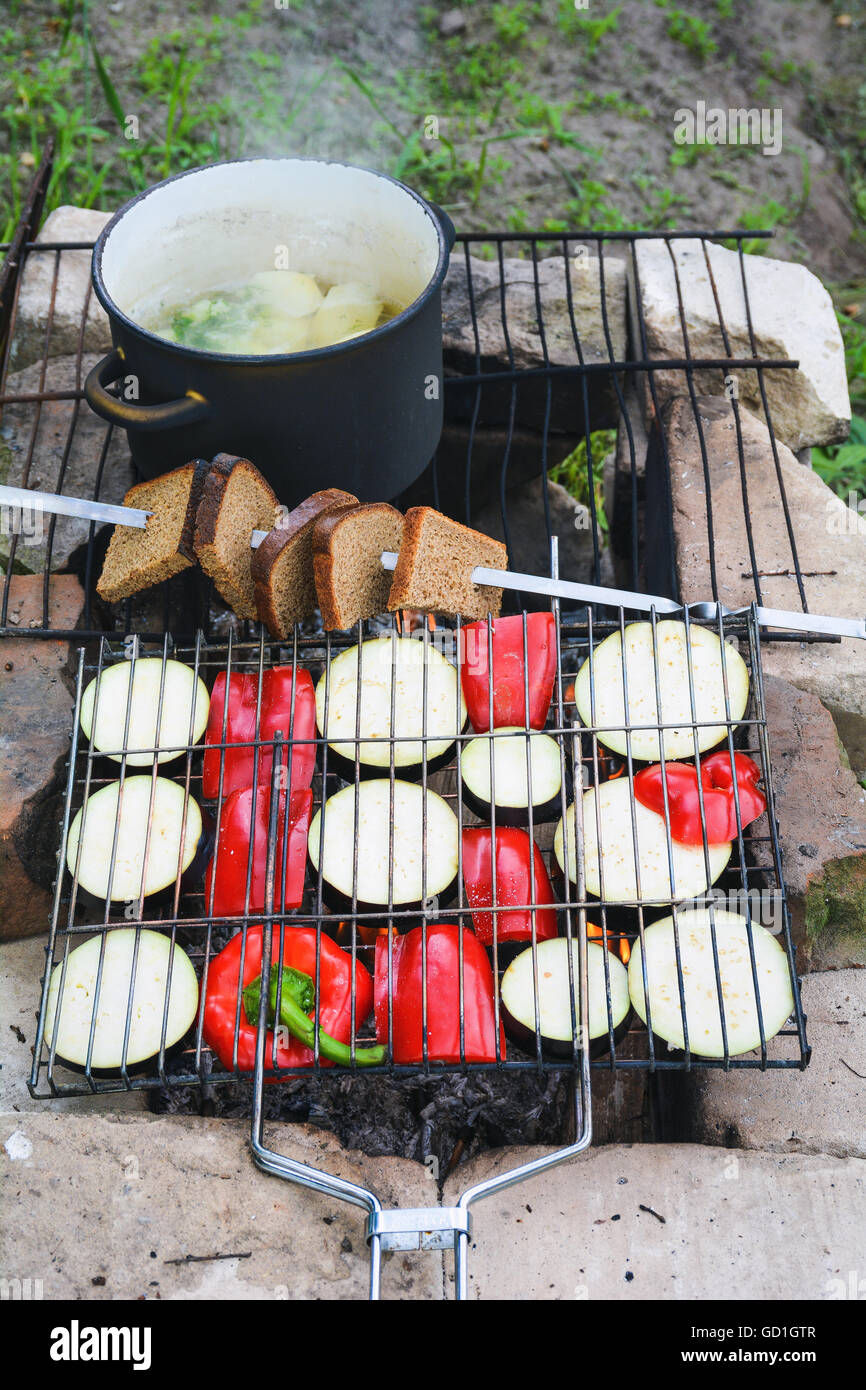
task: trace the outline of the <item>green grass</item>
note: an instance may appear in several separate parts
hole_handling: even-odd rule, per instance
[[[609,522],[604,509],[603,466],[605,456],[615,447],[617,434],[616,430],[600,430],[589,435],[589,451],[586,439],[581,440],[575,449],[563,460],[548,472],[550,479],[562,485],[574,498],[588,507],[590,506],[589,467],[588,456],[591,460],[592,490],[598,523],[602,533],[606,535],[609,530]]]
[[[846,442],[826,449],[816,448],[812,450],[812,465],[826,483],[847,503],[851,491],[860,499],[866,498],[866,321],[837,312],[845,346],[847,370],[853,415],[850,436]]]

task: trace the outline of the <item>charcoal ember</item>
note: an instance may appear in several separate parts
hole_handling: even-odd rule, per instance
[[[570,1114],[568,1076],[554,1071],[540,1078],[534,1073],[502,1075],[481,1072],[464,1075],[390,1077],[377,1076],[303,1077],[265,1089],[264,1112],[267,1120],[307,1123],[333,1133],[345,1148],[361,1150],[371,1156],[399,1156],[426,1163],[433,1177],[444,1177],[450,1165],[487,1149],[510,1145],[563,1143]],[[207,1113],[234,1119],[248,1119],[251,1112],[251,1084],[238,1081],[209,1087]],[[151,1091],[148,1104],[155,1113],[199,1113],[203,1104],[200,1090],[185,1088]],[[166,1072],[185,1069],[181,1059],[170,1062]]]

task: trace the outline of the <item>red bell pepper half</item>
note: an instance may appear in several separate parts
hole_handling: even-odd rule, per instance
[[[293,676],[292,667],[274,667],[263,672],[259,734],[256,730],[256,712],[258,693],[258,673],[232,672],[229,678],[228,714],[223,735],[226,683],[226,672],[219,672],[214,683],[205,740],[202,792],[205,800],[219,797],[220,749],[211,745],[238,743],[256,739],[272,740],[277,730],[282,731],[287,744],[284,761],[287,768],[290,732],[293,741],[291,767],[291,790],[303,790],[311,786],[315,762],[316,744],[302,741],[316,738],[315,692],[311,675],[306,669],[297,668],[297,689],[294,694],[294,711],[292,715]],[[253,786],[256,749],[248,742],[242,747],[225,749],[222,796],[227,797],[235,790]],[[258,782],[269,784],[273,757],[271,748],[261,747],[259,751]]]
[[[203,1018],[203,1037],[227,1069],[233,1069],[236,1017],[240,1008],[237,1026],[237,1065],[240,1072],[252,1071],[255,1063],[256,1024],[249,1022],[239,987],[244,990],[262,977],[262,927],[256,926],[247,930],[241,986],[240,973],[243,932],[239,932],[209,964]],[[322,934],[319,977],[316,981],[316,929],[307,927],[286,927],[281,964],[312,979],[318,1006],[303,1012],[316,1021],[329,1040],[341,1046],[349,1044],[352,1034],[352,1007],[351,1002],[352,958],[328,937]],[[292,1035],[285,1039],[278,1036],[277,1067],[311,1067],[315,1057],[310,1047]],[[369,1013],[374,999],[371,977],[361,962],[356,960],[356,1032]],[[273,1065],[273,1031],[267,1032],[265,1060],[266,1069]],[[279,930],[273,929],[273,957],[275,964],[279,946]],[[320,1037],[320,1066],[331,1066]],[[336,1060],[343,1060],[337,1048],[330,1048]],[[377,1050],[376,1061],[382,1061],[385,1053]],[[356,1059],[366,1050],[357,1046]]]
[[[729,751],[721,751],[701,760],[699,766],[708,844],[730,842],[738,837],[738,825],[734,795],[731,759]],[[665,768],[672,839],[681,843],[700,846],[703,840],[698,784],[698,770],[694,765],[669,762]],[[737,752],[733,754],[740,814],[739,827],[744,828],[759,817],[766,810],[766,799],[757,786],[761,773],[759,766],[747,755]],[[634,779],[635,798],[643,805],[664,816],[664,792],[661,764],[656,764],[641,770]]]
[[[252,865],[250,883],[249,913],[265,911],[265,886],[270,797],[269,789],[261,785],[257,788],[253,807],[254,788],[250,787],[233,791],[222,805],[217,843],[206,873],[205,890],[205,907],[214,917],[239,916],[245,912],[249,850],[252,841]],[[288,827],[286,823],[286,792],[279,792],[274,885],[274,911],[300,908],[303,896],[308,836],[312,806],[312,790],[291,792],[288,802]],[[288,828],[288,838],[284,897],[283,892],[284,840]],[[213,883],[213,904],[210,896]]]
[[[539,848],[523,829],[498,827],[496,834],[496,901],[499,908],[513,904],[517,906],[515,911],[498,912],[497,942],[530,941],[532,936],[532,911],[524,905],[534,901],[540,904],[555,904],[555,899],[549,876]],[[478,910],[493,906],[492,831],[489,827],[463,829],[462,844],[462,870],[475,934],[483,945],[492,946],[494,913]],[[539,942],[558,935],[556,910],[553,906],[536,909],[536,938]],[[534,899],[530,868],[530,855],[534,864]]]
[[[554,617],[550,611],[526,614],[526,642],[528,662],[529,719],[526,708],[526,664],[524,660],[523,614],[492,620],[493,728],[527,727],[537,730],[544,728],[550,704],[556,671],[556,641]],[[490,730],[490,656],[488,652],[488,630],[486,620],[469,624],[462,629],[461,680],[472,728],[479,734]]]
[[[434,923],[426,927],[427,1032],[428,1060],[458,1063],[462,1061],[460,1045],[460,974],[459,945],[461,929],[453,923]],[[419,927],[402,936],[392,936],[392,962],[393,1034],[390,1039],[393,1062],[400,1064],[415,1064],[423,1062],[422,949],[423,928]],[[496,1060],[496,1039],[493,972],[486,952],[472,931],[463,928],[464,1057],[467,1062],[490,1062]],[[381,1044],[389,1042],[388,991],[388,933],[379,936],[375,950],[375,1005],[376,1037]],[[500,1056],[505,1056],[505,1034],[500,1022]]]

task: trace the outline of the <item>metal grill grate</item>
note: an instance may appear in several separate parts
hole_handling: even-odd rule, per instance
[[[388,931],[388,1032],[391,1037],[393,929],[399,932],[414,926],[445,922],[473,926],[459,859],[454,905],[425,900],[420,908],[395,905],[393,852],[389,845],[388,902],[374,911],[358,909],[359,878],[357,816],[354,848],[347,844],[344,852],[352,867],[351,906],[329,912],[330,887],[323,874],[321,850],[318,871],[309,865],[301,908],[286,910],[279,896],[287,875],[277,862],[282,814],[278,791],[292,786],[292,763],[310,743],[315,743],[314,810],[341,787],[355,785],[356,805],[361,773],[360,748],[364,741],[358,724],[353,739],[340,729],[341,748],[349,744],[355,771],[341,767],[342,777],[333,769],[335,733],[327,726],[332,664],[338,654],[363,638],[383,634],[360,625],[357,633],[318,637],[295,636],[285,647],[260,637],[256,641],[213,645],[200,635],[191,648],[143,639],[117,646],[103,639],[93,660],[84,647],[79,653],[75,727],[69,766],[57,884],[31,1083],[32,1094],[44,1096],[217,1082],[239,1075],[236,1037],[233,1069],[222,1065],[210,1052],[203,1034],[204,1004],[212,962],[225,942],[241,928],[245,944],[250,931],[263,922],[273,933],[273,962],[281,960],[284,933],[304,924],[316,932],[317,998],[322,938],[335,937],[352,958],[352,1065],[356,1065],[356,1050],[369,1042],[372,1030],[356,1009],[357,970],[364,965],[373,973],[374,933]],[[156,746],[149,744],[150,763],[140,768],[128,760],[138,745],[130,736],[130,711],[127,703],[122,746],[97,752],[82,736],[79,724],[83,694],[89,682],[117,662],[135,662],[150,654],[161,657],[160,701],[164,696],[165,664],[170,656],[191,666],[210,689],[219,673],[250,673],[256,688],[256,727],[239,745],[226,737],[227,702],[222,731],[209,732],[209,746],[219,751],[219,792],[223,792],[226,747],[247,746],[253,750],[257,779],[260,760],[271,757],[270,773],[254,792],[268,807],[267,858],[264,901],[252,906],[253,842],[247,855],[244,910],[232,917],[213,916],[213,885],[209,897],[200,885],[187,890],[179,869],[157,908],[144,896],[130,902],[102,900],[96,909],[82,901],[79,857],[69,853],[71,817],[110,781],[143,772],[153,785],[156,775],[171,778],[182,790],[186,803],[191,797],[201,804],[203,746],[189,740],[177,746],[178,762],[155,763]],[[56,1056],[57,1020],[54,1034],[44,1031],[51,967],[64,966],[73,947],[112,927],[156,924],[190,955],[202,986],[198,1018],[179,1056],[165,1056],[168,983],[166,987],[160,1053],[141,1071],[122,1065],[118,1075],[101,1078],[90,1064],[75,1078]],[[722,1058],[705,1058],[688,1051],[671,1053],[636,1017],[625,1039],[614,1038],[609,969],[605,952],[609,1054],[594,1060],[593,1067],[681,1070],[696,1066],[779,1068],[805,1066],[808,1056],[781,865],[772,794],[772,771],[765,718],[758,635],[753,621],[721,619],[712,628],[727,653],[735,642],[750,672],[751,698],[743,720],[733,718],[728,704],[721,748],[748,752],[758,764],[768,800],[767,816],[737,837],[726,873],[697,902],[718,906],[721,895],[748,919],[753,970],[755,961],[751,930],[763,921],[779,933],[787,958],[795,1004],[793,1018],[775,1038],[765,1038],[761,1019],[761,1048],[746,1056],[730,1056],[726,1039]],[[573,704],[573,686],[578,670],[589,657],[592,674],[598,644],[612,632],[624,632],[626,618],[621,609],[614,620],[577,622],[563,617],[554,605],[558,661],[554,698],[545,729],[558,746],[562,776],[555,818],[566,815],[570,782],[577,788],[621,776],[631,783],[632,831],[635,836],[633,778],[640,765],[630,746],[639,725],[627,724],[628,757],[616,758],[604,746],[605,725],[581,726]],[[585,889],[582,834],[578,833],[576,871],[560,877],[555,908],[559,933],[578,943],[581,963],[585,961],[587,932],[617,955],[640,939],[651,921],[683,909],[650,905],[638,882],[636,899],[608,896],[602,879],[599,898]],[[488,1061],[468,1061],[464,1047],[464,992],[460,954],[460,1056],[449,1065],[462,1070],[521,1070],[578,1067],[581,1057],[580,1028],[574,1026],[572,1056],[552,1059],[543,1053],[538,1011],[537,963],[534,982],[536,1023],[534,1046],[521,1051],[510,1042]],[[427,700],[424,694],[421,731],[413,736],[424,745],[420,787],[437,791],[452,808],[459,828],[458,855],[462,855],[462,829],[479,822],[464,806],[460,792],[463,753],[474,735],[470,729],[457,738],[448,766],[428,772]],[[292,669],[292,700],[286,729],[264,739],[261,734],[263,675],[276,664]],[[295,726],[299,672],[306,669],[317,683],[323,677],[324,710],[315,738],[299,742]],[[453,628],[424,625],[414,637],[423,651],[425,693],[432,646],[452,659],[466,660],[463,630],[459,622]],[[545,862],[555,869],[552,823],[533,824],[532,765],[527,746],[527,776],[530,792],[528,835],[540,845]],[[388,763],[380,769],[389,789],[393,825],[394,785],[399,778],[400,749],[409,739],[388,738]],[[427,1055],[408,1065],[387,1060],[376,1069],[391,1073],[436,1072],[444,1065]],[[494,898],[493,978],[501,977],[505,961],[496,925],[503,910]],[[304,1068],[280,1068],[273,1049],[265,1060],[268,1076],[299,1074]],[[491,823],[497,833],[496,768],[491,747]],[[507,905],[509,911],[522,906],[532,913],[534,947],[539,900],[533,887],[528,903]],[[699,728],[693,687],[690,691],[692,719],[678,726],[692,729],[696,753]],[[214,819],[217,844],[224,802],[217,797],[205,806]],[[703,850],[710,883],[706,821],[701,803]],[[116,870],[117,836],[110,849],[109,886]],[[357,668],[356,708],[360,711],[360,686],[363,676],[363,654]],[[400,633],[397,619],[390,628],[392,657]],[[494,734],[493,738],[527,740],[522,732]],[[677,980],[681,1012],[685,1015],[682,972]],[[669,814],[666,807],[666,849],[672,855]],[[396,682],[391,679],[391,726],[393,730]],[[455,727],[460,727],[459,684],[456,685]],[[94,997],[90,1015],[92,1047],[97,1002]],[[240,986],[234,999],[236,1020],[241,1018]],[[425,993],[423,1038],[427,1037],[428,1000]],[[575,981],[573,1010],[584,994]],[[524,651],[528,650],[527,618],[523,618]],[[528,716],[529,694],[527,662],[525,698]],[[685,612],[687,641],[693,625]],[[425,819],[422,838],[426,856],[427,828]],[[321,1066],[317,1044],[312,1065]],[[656,619],[652,617],[654,641],[658,642]],[[713,940],[715,972],[720,962]],[[288,854],[288,835],[283,836],[284,856]],[[500,1008],[497,990],[495,1000],[497,1024]],[[149,830],[144,864],[151,849]],[[720,1024],[725,1037],[725,1005]],[[124,1023],[128,1040],[131,1018]],[[155,728],[161,727],[162,704]]]
[[[667,444],[659,430],[662,536],[643,537],[643,394],[658,417],[657,377],[660,372],[682,372],[682,392],[691,398],[707,483],[706,523],[713,599],[717,599],[713,499],[695,383],[697,373],[717,372],[720,390],[730,372],[755,372],[774,454],[778,500],[790,544],[790,569],[804,610],[807,602],[764,379],[768,371],[794,369],[797,362],[759,357],[752,323],[745,241],[771,233],[709,230],[689,232],[499,233],[460,236],[453,256],[465,273],[467,318],[461,352],[446,354],[445,419],[453,424],[423,478],[398,503],[425,500],[461,520],[477,522],[478,507],[495,499],[496,519],[513,561],[522,523],[509,498],[512,488],[534,478],[539,485],[547,552],[554,532],[547,471],[572,445],[586,438],[586,483],[590,560],[584,573],[571,575],[564,559],[563,576],[609,585],[614,575],[624,587],[647,588],[677,599]],[[66,327],[66,378],[49,383],[49,360],[57,364],[58,341],[55,308],[65,258],[90,250],[90,242],[62,243],[34,241],[46,169],[41,170],[8,256],[0,286],[0,412],[15,415],[16,451],[6,482],[47,491],[75,493],[75,461],[82,446],[98,460],[86,490],[95,500],[120,500],[110,484],[127,455],[123,435],[94,417],[82,395],[89,292],[72,352]],[[7,536],[0,594],[0,635],[70,636],[51,611],[50,574],[73,570],[82,580],[85,598],[75,635],[89,637],[131,632],[190,641],[200,627],[208,640],[224,638],[230,618],[203,577],[192,571],[113,609],[100,604],[93,595],[107,536],[92,524],[51,517],[40,552],[30,557],[21,535]],[[647,238],[664,240],[671,252],[685,351],[679,358],[651,359],[639,293],[634,297],[631,343],[618,351],[609,283],[623,265],[635,286],[640,284],[637,245]],[[672,246],[686,240],[700,248],[714,293],[724,354],[716,358],[696,357],[689,348],[689,328]],[[10,370],[21,288],[28,266],[50,264],[50,291],[40,355],[26,383]],[[751,351],[746,357],[734,357],[707,250],[710,240],[730,240],[737,249]],[[506,258],[521,258],[534,299],[537,324],[536,366],[518,364],[510,321]],[[563,258],[570,341],[567,363],[553,352],[539,271],[551,255]],[[582,338],[573,267],[587,251],[598,258],[598,300],[603,342],[591,348]],[[620,463],[612,489],[613,524],[599,514],[594,481],[600,462],[594,455],[592,433],[601,428],[618,428]],[[43,577],[41,616],[23,629],[16,620],[13,574],[32,570]],[[762,602],[738,405],[734,399],[740,478],[756,602]],[[480,327],[482,302],[501,342],[494,361]],[[487,256],[492,277],[477,285],[478,258]],[[522,421],[532,418],[531,436],[521,437]],[[489,424],[498,426],[494,439],[481,440]],[[652,561],[652,585],[647,585],[646,559]]]

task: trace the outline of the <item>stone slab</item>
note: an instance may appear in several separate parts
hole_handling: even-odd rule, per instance
[[[815,970],[866,964],[866,792],[854,777],[840,744],[832,716],[816,697],[773,675],[764,675],[765,703],[784,878],[801,965]],[[763,657],[773,659],[772,649],[765,646]]]
[[[805,1071],[734,1071],[727,1075],[709,1070],[695,1075],[696,1139],[730,1148],[757,1149],[787,1154],[818,1153],[844,1158],[866,1158],[866,970],[848,969],[809,974],[803,981],[802,999],[813,1056]]]
[[[566,266],[565,257],[554,256],[537,261],[537,280],[532,260],[505,258],[502,263],[470,257],[471,300],[465,255],[453,255],[443,287],[443,343],[446,372],[469,376],[477,372],[476,353],[480,354],[481,369],[489,372],[559,366],[594,363],[624,360],[627,330],[625,265],[621,260],[606,254],[602,270],[598,258],[579,245]],[[552,378],[545,381],[524,380],[515,392],[510,385],[485,385],[480,404],[481,421],[507,420],[512,410],[519,421],[541,428],[546,417],[550,428],[584,434],[588,418],[590,430],[616,426],[617,398],[609,372],[587,376],[587,401],[572,377],[566,382]],[[469,419],[476,407],[476,388],[468,387],[462,400],[452,384],[446,393],[450,409],[459,408]],[[477,342],[473,326],[473,307],[478,327]]]
[[[494,1300],[822,1300],[846,1295],[852,1269],[862,1278],[864,1230],[866,1226],[866,1164],[861,1160],[730,1151],[695,1144],[607,1146],[474,1205],[474,1237],[468,1260],[471,1299]],[[444,1201],[452,1203],[467,1186],[549,1150],[513,1149],[485,1154],[459,1170],[446,1184]],[[446,1277],[452,1289],[450,1261],[446,1261]]]
[[[810,470],[800,465],[784,445],[778,444],[779,462],[809,610],[815,613],[861,618],[866,614],[866,524]],[[713,551],[720,602],[735,608],[752,602],[755,596],[738,457],[736,428],[732,404],[721,396],[698,399],[698,411],[707,456],[714,531]],[[814,694],[831,710],[857,776],[866,776],[866,642],[843,638],[840,643],[773,643],[763,646],[764,670]],[[688,602],[710,598],[710,543],[707,525],[707,495],[698,426],[690,400],[680,397],[670,403],[665,422],[669,451],[676,559],[683,599]],[[786,520],[769,435],[764,423],[740,408],[748,501],[762,600],[768,607],[801,609]]]
[[[70,644],[58,639],[0,638],[0,908],[0,940],[44,932],[47,927],[59,839],[58,822],[62,809],[63,763],[68,753],[74,706],[69,662]],[[8,614],[9,624],[23,628],[42,623],[43,582],[40,576],[12,576]],[[82,612],[85,594],[73,575],[53,575],[49,592],[50,625],[59,628],[74,628]]]
[[[636,259],[647,352],[651,359],[758,357],[800,362],[797,369],[767,369],[763,378],[775,435],[793,450],[836,442],[847,438],[851,415],[843,344],[831,297],[818,278],[804,266],[759,255],[744,256],[742,272],[738,253],[714,244],[688,239],[669,242],[649,238],[636,244]],[[760,385],[756,371],[736,370],[738,397],[745,408],[761,411]],[[658,404],[687,390],[683,370],[653,373]],[[725,390],[724,371],[716,368],[695,372],[694,387],[699,396],[721,393]],[[754,341],[753,349],[743,281],[745,275]],[[641,381],[648,413],[651,406],[646,380]],[[633,316],[638,298],[632,283]],[[728,341],[720,327],[720,311]]]
[[[44,1299],[101,1299],[362,1300],[368,1295],[369,1265],[362,1210],[258,1171],[248,1151],[248,1125],[228,1120],[175,1117],[61,1114],[46,1109],[42,1113],[0,1117],[0,1273],[6,1277],[41,1279]],[[372,1158],[342,1150],[331,1137],[304,1125],[269,1126],[265,1140],[283,1154],[374,1190],[385,1205],[436,1205],[436,1187],[422,1166],[407,1160]],[[442,1264],[440,1255],[416,1252],[383,1256],[382,1298],[432,1300],[442,1297]]]
[[[14,372],[46,356],[51,357],[74,353],[78,350],[84,320],[83,346],[86,352],[101,354],[111,349],[111,336],[107,316],[90,288],[91,250],[59,252],[59,265],[51,326],[46,355],[46,337],[58,252],[29,252],[25,265],[18,300],[10,364]],[[37,242],[67,242],[94,241],[113,214],[107,212],[65,205],[54,210],[46,219],[36,238]]]

